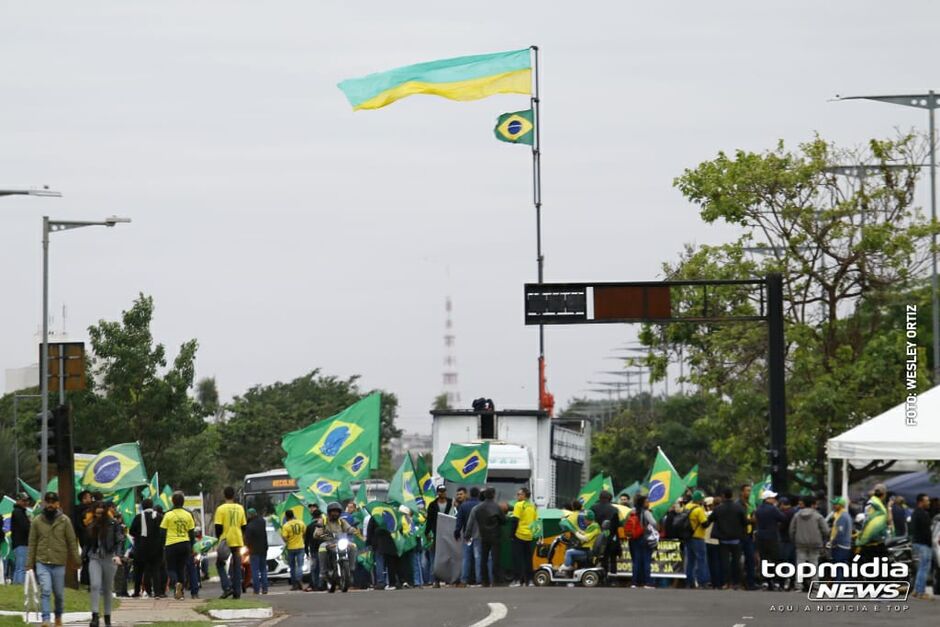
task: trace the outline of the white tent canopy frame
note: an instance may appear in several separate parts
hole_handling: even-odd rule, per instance
[[[827,441],[827,486],[829,499],[833,498],[834,459],[842,459],[842,478],[841,495],[848,500],[848,467],[850,459],[877,460],[922,461],[940,459],[940,385],[917,395],[915,404],[908,406],[907,400],[839,435]],[[908,424],[909,411],[914,408],[915,424]]]

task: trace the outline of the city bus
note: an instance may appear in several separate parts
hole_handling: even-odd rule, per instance
[[[287,499],[290,494],[299,491],[296,479],[291,478],[286,469],[280,468],[258,473],[249,474],[245,475],[242,493],[242,503],[246,509],[252,507],[258,511],[263,517],[273,514],[277,505]],[[387,498],[389,486],[388,481],[379,479],[368,479],[350,484],[354,493],[358,494],[364,486],[367,492],[367,501],[383,501]]]

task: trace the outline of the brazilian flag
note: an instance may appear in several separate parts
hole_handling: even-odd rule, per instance
[[[159,486],[158,474],[156,471],[149,481],[149,483],[142,489],[142,498],[158,499],[160,493]]]
[[[442,478],[453,482],[471,485],[483,485],[486,481],[488,464],[489,442],[478,444],[463,445],[451,443],[444,459],[436,470]]]
[[[436,496],[432,476],[423,455],[419,455],[414,464],[415,472],[417,479],[419,489],[423,497],[426,507]]]
[[[353,498],[352,490],[347,479],[341,476],[319,475],[303,476],[298,480],[298,484],[302,489],[302,493],[306,499],[311,495],[320,501],[326,503],[333,501],[343,501]]]
[[[415,513],[419,510],[419,498],[421,501],[420,505],[424,505],[417,478],[417,474],[409,452],[406,453],[401,465],[389,483],[388,498],[390,502],[406,505]]]
[[[584,510],[588,509],[597,502],[599,495],[601,491],[607,489],[604,484],[606,479],[602,473],[597,475],[582,488],[579,494],[578,498]]]
[[[534,118],[532,109],[503,114],[499,116],[493,132],[498,140],[510,143],[515,143],[531,145],[534,143]]]
[[[663,451],[660,448],[650,473],[649,490],[647,500],[649,510],[657,521],[661,520],[670,508],[682,495],[686,487],[682,477],[677,472]]]
[[[83,474],[81,482],[84,489],[106,493],[113,493],[127,488],[148,485],[148,480],[139,445],[135,442],[114,445],[99,453],[88,465]]]
[[[699,465],[695,464],[689,472],[683,479],[684,482],[688,488],[696,488],[698,485],[698,481]]]
[[[398,533],[401,528],[401,516],[396,505],[384,502],[374,501],[366,504],[365,508],[371,517],[375,519],[376,525],[392,534]]]

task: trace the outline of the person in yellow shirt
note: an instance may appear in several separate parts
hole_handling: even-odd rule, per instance
[[[515,531],[512,538],[512,549],[513,563],[515,567],[515,580],[510,586],[515,587],[532,584],[532,563],[533,535],[532,526],[537,518],[536,506],[532,503],[530,490],[526,487],[522,487],[516,492],[517,500],[513,508],[512,515],[516,523]]]
[[[699,588],[706,588],[710,582],[706,551],[705,534],[708,515],[703,505],[704,496],[701,490],[695,490],[691,496],[691,500],[684,508],[688,513],[688,518],[693,535],[685,542],[686,579],[688,587],[693,588],[697,582]]]
[[[243,580],[241,570],[241,549],[244,545],[244,530],[247,523],[246,513],[242,505],[235,502],[235,489],[228,485],[223,492],[226,501],[216,509],[214,520],[216,535],[220,541],[225,541],[231,551],[231,560],[229,566],[229,573],[232,585],[232,590],[223,593],[223,598],[228,597],[230,591],[234,599],[240,598]]]
[[[184,500],[184,493],[176,491],[171,497],[173,508],[165,514],[160,525],[161,529],[165,530],[165,546],[164,550],[167,571],[170,585],[174,590],[175,599],[180,600],[184,597],[183,584],[187,563],[191,556],[191,549],[194,538],[195,523],[192,514],[187,510],[183,508]]]
[[[307,526],[301,521],[296,519],[295,514],[290,508],[284,512],[285,521],[280,530],[281,536],[285,540],[290,572],[291,591],[302,591],[303,566],[305,549],[304,537]]]
[[[597,524],[595,514],[592,510],[587,510],[583,516],[583,522],[572,532],[579,542],[579,548],[570,548],[566,551],[563,566],[561,570],[566,573],[570,573],[573,570],[575,561],[584,563],[590,556],[597,538],[601,533],[600,525]]]

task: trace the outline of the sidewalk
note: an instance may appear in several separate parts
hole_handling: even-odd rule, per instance
[[[195,607],[205,601],[201,599],[192,599],[176,600],[172,598],[157,599],[149,598],[122,598],[121,606],[112,617],[113,624],[123,626],[158,621],[208,621],[208,617],[195,611]]]

